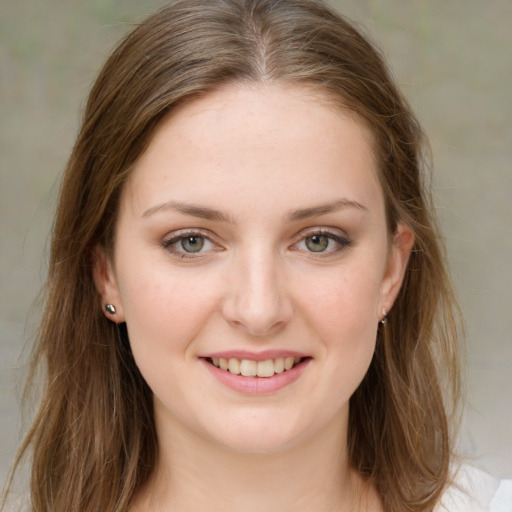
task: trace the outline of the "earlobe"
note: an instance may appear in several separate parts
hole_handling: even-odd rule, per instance
[[[393,305],[402,285],[410,256],[414,243],[414,235],[410,227],[402,221],[397,226],[389,253],[385,276],[382,284],[381,295],[381,299],[378,308],[378,315],[383,311],[389,312]]]
[[[104,314],[109,320],[120,323],[125,321],[120,294],[115,275],[113,271],[111,263],[103,246],[97,245],[93,252],[93,277],[96,289],[100,297],[101,303],[101,308]]]

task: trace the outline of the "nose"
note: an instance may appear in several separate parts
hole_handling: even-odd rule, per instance
[[[251,335],[260,337],[272,334],[285,326],[293,316],[293,306],[286,282],[286,277],[283,272],[276,256],[253,250],[253,254],[247,254],[236,259],[230,267],[228,281],[228,290],[223,301],[222,310],[223,315],[227,322],[233,326],[242,329]]]

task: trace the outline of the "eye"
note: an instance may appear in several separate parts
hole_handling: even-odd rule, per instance
[[[180,239],[179,244],[185,252],[193,253],[200,252],[203,248],[205,244],[205,238],[201,236],[188,236],[184,238]]]
[[[303,237],[295,246],[297,249],[311,253],[322,254],[331,254],[342,250],[351,245],[352,242],[346,237],[334,232],[321,230],[303,235]]]
[[[179,257],[184,258],[198,256],[206,252],[214,250],[219,247],[215,244],[204,234],[196,232],[178,232],[170,235],[163,243],[165,249]]]
[[[307,237],[304,241],[307,248],[309,250],[312,252],[322,252],[326,251],[329,247],[329,243],[332,243],[332,239],[331,239],[325,235],[314,235]]]

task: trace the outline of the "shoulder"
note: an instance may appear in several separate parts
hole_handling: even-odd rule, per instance
[[[512,512],[512,479],[498,480],[485,472],[471,466],[463,465],[456,471],[452,485],[445,492],[440,503],[435,512]]]

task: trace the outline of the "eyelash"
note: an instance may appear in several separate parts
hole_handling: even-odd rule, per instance
[[[184,250],[180,250],[175,247],[178,243],[190,238],[198,238],[202,239],[208,243],[218,247],[220,246],[211,240],[211,236],[198,230],[191,230],[187,231],[181,231],[174,233],[168,238],[164,240],[162,246],[165,249],[181,259],[190,259],[199,257],[203,251],[192,252],[188,252]]]
[[[346,237],[325,229],[317,229],[299,233],[297,241],[291,246],[296,250],[302,250],[312,256],[318,258],[325,257],[344,250],[352,245],[352,241]],[[218,248],[209,250],[221,250],[220,246],[212,240],[210,235],[199,230],[190,230],[188,231],[181,231],[174,233],[162,243],[163,248],[181,259],[191,259],[200,257],[204,253],[202,245],[197,252],[188,252],[184,250],[177,249],[176,245],[188,238],[197,238],[201,239],[208,244],[212,244]],[[331,240],[338,245],[330,250],[315,251],[304,249],[296,249],[302,243],[306,244],[308,239],[311,239],[316,236],[328,238],[328,244]]]
[[[320,237],[324,237],[331,241],[335,242],[337,246],[329,250],[316,252],[311,250],[303,249],[310,255],[317,258],[326,257],[332,255],[350,247],[352,245],[352,241],[347,237],[326,229],[316,229],[300,233],[300,238],[298,242],[293,245],[295,247],[302,243],[306,244],[306,241],[316,236]]]

